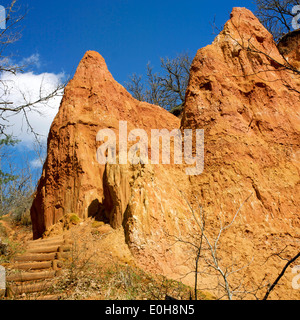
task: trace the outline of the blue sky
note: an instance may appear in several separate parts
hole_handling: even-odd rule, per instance
[[[69,75],[73,75],[80,60],[87,50],[94,50],[99,52],[105,59],[111,72],[117,81],[123,84],[133,72],[143,74],[148,60],[154,67],[159,68],[159,57],[173,57],[178,53],[188,51],[193,57],[199,48],[211,43],[215,36],[211,25],[214,20],[219,28],[229,19],[229,15],[233,7],[238,6],[246,7],[253,11],[255,7],[252,1],[199,1],[191,0],[183,1],[157,0],[147,1],[125,0],[114,0],[64,1],[18,0],[19,6],[28,7],[29,12],[22,24],[24,28],[22,38],[11,49],[21,57],[28,57],[34,54],[39,54],[41,62],[40,72],[64,72]]]
[[[233,6],[246,7],[255,12],[255,7],[252,1],[237,0],[223,1],[202,1],[190,0],[184,1],[156,0],[148,1],[126,0],[94,0],[86,1],[72,0],[64,1],[18,0],[17,4],[21,7],[20,14],[28,9],[28,14],[21,23],[22,35],[21,39],[9,46],[6,55],[12,54],[15,62],[32,62],[32,69],[16,76],[4,75],[0,80],[6,80],[15,85],[9,98],[18,105],[22,96],[20,92],[32,92],[31,97],[39,92],[39,84],[43,81],[50,89],[65,76],[72,77],[81,59],[87,50],[94,50],[99,52],[105,59],[109,69],[116,80],[123,85],[132,73],[144,74],[147,63],[150,61],[155,70],[159,70],[161,57],[173,58],[179,53],[188,52],[193,58],[199,49],[211,43],[216,36],[218,31],[214,34],[212,25],[214,21],[219,30],[229,18]],[[33,167],[41,167],[32,148],[33,136],[26,133],[26,124],[21,116],[10,118],[12,125],[11,129],[14,135],[23,142],[18,153],[27,153],[31,159]],[[31,124],[38,134],[43,134],[45,142],[51,124],[59,106],[60,99],[51,101],[51,108],[41,106],[44,116],[32,112],[29,116]],[[12,0],[0,0],[0,5],[7,6]]]

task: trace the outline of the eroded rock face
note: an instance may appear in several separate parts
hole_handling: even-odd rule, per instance
[[[281,68],[284,62],[272,37],[251,12],[244,8],[234,8],[230,19],[212,44],[199,50],[192,65],[181,129],[205,129],[205,170],[201,176],[187,176],[183,165],[99,165],[96,161],[97,142],[95,138],[99,129],[112,128],[118,136],[119,120],[128,121],[128,129],[143,128],[148,132],[155,128],[172,130],[180,127],[179,120],[160,108],[134,100],[126,90],[114,81],[100,55],[89,51],[81,62],[74,78],[67,87],[60,110],[51,128],[48,143],[48,156],[31,213],[35,238],[41,236],[44,231],[64,214],[75,211],[82,217],[98,215],[109,222],[114,228],[123,228],[127,244],[139,265],[149,271],[160,273],[193,285],[194,251],[187,243],[201,234],[189,205],[193,208],[197,220],[204,211],[207,218],[207,230],[210,241],[218,235],[221,220],[225,226],[238,211],[234,224],[223,233],[218,247],[220,266],[242,268],[240,279],[237,275],[233,280],[235,284],[243,278],[247,285],[260,284],[264,276],[271,283],[276,277],[281,266],[280,261],[271,255],[289,245],[289,256],[299,249],[300,233],[299,213],[300,175],[300,131],[299,76]],[[282,287],[278,288],[274,297],[295,298],[298,293],[291,288],[292,274],[288,274]],[[207,287],[215,284],[209,275],[202,273],[199,286]],[[207,265],[202,258],[198,264],[203,271]]]
[[[114,130],[118,140],[119,121],[128,121],[128,131],[138,128],[148,130],[159,128],[179,128],[180,124],[178,119],[160,107],[137,101],[119,84],[114,80],[107,68],[105,61],[98,53],[89,51],[85,55],[79,65],[74,77],[67,86],[59,111],[51,127],[48,139],[48,149],[47,158],[34,202],[31,210],[34,238],[41,237],[44,231],[59,220],[65,214],[76,212],[82,218],[99,214],[103,211],[104,192],[103,187],[103,175],[106,167],[98,164],[96,157],[97,149],[100,145],[96,141],[96,137],[99,130],[108,128]],[[121,225],[120,217],[116,216],[112,222],[113,225]]]
[[[266,260],[272,252],[276,252],[290,244],[293,248],[292,252],[297,252],[299,247],[300,165],[300,116],[299,76],[282,67],[285,63],[272,37],[249,10],[242,8],[234,8],[230,19],[212,44],[198,51],[192,65],[182,124],[182,128],[205,128],[205,170],[202,175],[191,179],[193,190],[201,191],[200,200],[207,212],[216,216],[220,212],[228,216],[233,215],[248,196],[252,194],[251,198],[242,208],[239,214],[241,220],[237,221],[226,241],[226,248],[231,248],[230,253],[240,251],[243,246],[244,256],[248,255],[248,261],[254,259],[247,276],[259,281],[264,273],[270,274],[276,270],[276,263],[265,266],[265,270],[257,265]],[[291,276],[281,294],[297,296],[290,286]]]
[[[242,8],[234,8],[231,18],[213,44],[199,50],[194,60],[191,70],[190,82],[188,87],[182,127],[201,128],[205,129],[206,137],[205,141],[206,149],[205,161],[206,169],[202,176],[195,178],[195,183],[199,181],[207,202],[213,198],[216,206],[233,210],[237,203],[253,192],[255,200],[249,209],[247,220],[251,221],[254,216],[263,223],[267,220],[278,223],[289,218],[290,225],[299,224],[299,187],[300,131],[299,76],[283,68],[284,61],[275,44],[272,37],[251,12]]]

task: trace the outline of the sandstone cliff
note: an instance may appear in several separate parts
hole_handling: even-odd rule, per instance
[[[128,131],[134,128],[150,129],[161,128],[178,128],[180,124],[178,119],[160,107],[137,101],[119,84],[113,78],[109,72],[103,58],[98,53],[89,51],[85,55],[79,65],[75,75],[66,88],[59,112],[52,124],[48,139],[48,153],[34,203],[31,211],[34,237],[38,238],[52,225],[61,219],[63,215],[74,212],[84,219],[101,213],[104,196],[103,183],[104,166],[99,165],[96,158],[97,148],[96,136],[99,130],[105,128],[114,129],[118,136],[119,120],[128,121]]]
[[[203,202],[214,202],[214,209],[226,208],[231,212],[239,202],[253,191],[255,196],[248,211],[246,221],[250,222],[254,219],[266,225],[270,223],[280,225],[289,229],[299,223],[299,161],[300,126],[299,117],[299,76],[282,67],[284,60],[280,54],[271,36],[252,13],[245,9],[235,8],[232,13],[231,18],[213,44],[199,50],[193,62],[183,118],[182,127],[204,128],[206,135],[205,143],[206,149],[205,159],[206,167],[204,174],[194,179],[193,184],[199,183],[204,195]]]
[[[79,66],[73,80],[68,84],[59,112],[52,125],[48,140],[48,154],[31,212],[33,224],[34,237],[38,238],[64,215],[73,212],[84,218],[91,216],[109,223],[112,227],[124,229],[126,243],[138,264],[149,271],[160,273],[193,284],[194,253],[188,244],[199,235],[199,229],[190,209],[189,204],[199,218],[202,209],[207,217],[207,230],[211,239],[218,236],[221,220],[225,226],[239,210],[239,214],[231,227],[227,229],[219,244],[219,260],[223,267],[229,266],[237,269],[244,266],[241,277],[248,286],[257,285],[264,279],[270,283],[277,275],[282,263],[278,257],[268,258],[289,244],[289,255],[299,249],[300,227],[299,219],[300,131],[299,76],[282,67],[285,63],[272,37],[249,10],[242,8],[234,8],[230,19],[212,44],[199,50],[193,62],[182,121],[159,107],[136,101],[122,86],[116,83],[108,71],[103,58],[95,52],[87,52]],[[141,128],[148,132],[152,129],[205,129],[205,169],[202,175],[188,177],[182,165],[99,165],[96,160],[97,143],[96,136],[99,129],[112,128],[118,136],[119,120],[128,121],[128,129]],[[296,298],[299,293],[291,288],[291,272],[282,286],[274,293],[274,297]],[[216,279],[202,273],[199,285],[213,287]],[[201,269],[206,268],[209,257],[200,261]]]

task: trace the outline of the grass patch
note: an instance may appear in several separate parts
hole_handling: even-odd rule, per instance
[[[102,221],[93,221],[92,224],[92,228],[99,228],[105,225],[106,224]]]
[[[74,224],[75,225],[79,224],[80,222],[80,217],[79,219],[78,215],[74,214],[70,214],[68,217],[70,223]]]
[[[123,301],[152,300],[165,300],[166,295],[170,296],[178,300],[190,300],[192,289],[180,282],[168,279],[162,276],[153,276],[136,267],[116,263],[104,266],[93,266],[87,263],[82,267],[81,265],[76,271],[76,267],[73,262],[70,269],[64,273],[59,282],[54,288],[54,293],[65,295],[63,299],[74,300],[119,300]],[[199,296],[201,300],[206,300],[210,298],[205,293],[199,292]]]

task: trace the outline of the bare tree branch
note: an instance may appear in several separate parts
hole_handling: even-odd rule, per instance
[[[16,7],[16,0],[13,0],[7,10],[7,24],[6,28],[0,32],[0,74],[1,78],[0,83],[0,90],[1,94],[0,99],[0,119],[2,120],[0,123],[0,134],[6,134],[6,130],[9,126],[8,122],[8,118],[18,114],[23,113],[24,119],[28,127],[30,132],[32,132],[37,141],[38,133],[34,132],[34,129],[30,123],[28,115],[28,112],[35,112],[39,113],[39,106],[44,105],[49,106],[49,102],[54,98],[62,95],[66,83],[60,83],[50,92],[44,88],[44,78],[41,82],[38,97],[31,99],[30,96],[31,92],[22,92],[19,88],[19,94],[23,97],[23,101],[18,104],[14,101],[10,101],[10,89],[18,90],[18,89],[11,76],[8,81],[5,77],[6,73],[16,76],[24,72],[28,66],[24,65],[20,65],[12,61],[11,56],[5,56],[4,53],[8,46],[20,39],[21,35],[19,30],[20,22],[25,18],[27,11],[18,16],[15,15],[20,11],[20,8]]]
[[[152,104],[158,105],[168,110],[171,110],[179,106],[184,106],[186,90],[188,83],[191,64],[192,60],[186,52],[173,59],[167,58],[161,58],[161,72],[157,73],[153,73],[153,68],[148,62],[146,70],[146,79],[144,82],[142,77],[135,74],[129,77],[129,81],[125,83],[126,88],[130,91],[135,98],[140,101],[145,101]]]
[[[257,7],[256,15],[269,32],[274,36],[275,41],[277,41],[285,34],[291,31],[293,15],[292,10],[293,6],[300,5],[300,0],[255,0]]]
[[[298,254],[288,261],[276,279],[273,283],[269,288],[266,293],[263,299],[263,300],[267,300],[270,294],[275,288],[280,280],[284,275],[288,267],[300,257],[300,251]]]
[[[194,252],[195,268],[194,272],[195,276],[194,287],[194,293],[195,299],[197,299],[198,285],[198,275],[202,274],[219,277],[222,279],[218,283],[218,287],[222,288],[224,293],[219,298],[221,299],[226,296],[230,300],[237,295],[241,297],[250,294],[257,294],[258,288],[253,289],[249,291],[245,289],[242,279],[239,284],[234,287],[230,282],[229,277],[242,271],[250,266],[253,260],[253,259],[245,265],[241,266],[236,260],[230,265],[221,266],[221,259],[219,255],[220,248],[219,244],[223,233],[232,226],[238,215],[245,204],[249,200],[253,193],[249,196],[243,202],[228,223],[223,223],[222,218],[218,215],[219,227],[215,236],[210,231],[206,229],[206,223],[207,217],[204,212],[203,208],[199,202],[197,196],[195,196],[197,206],[196,210],[183,193],[179,190],[180,193],[186,202],[189,210],[198,228],[198,232],[190,236],[190,239],[176,236],[172,236],[176,241],[184,244],[191,248]],[[202,268],[200,271],[200,259],[204,260],[204,267],[201,263]]]

